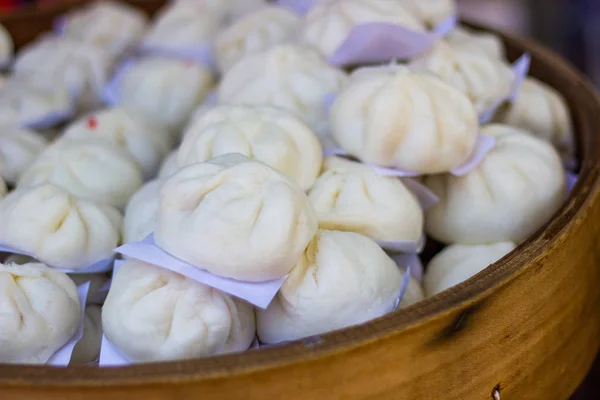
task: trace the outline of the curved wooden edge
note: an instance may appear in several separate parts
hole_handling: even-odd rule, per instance
[[[366,324],[321,336],[321,342],[308,344],[298,342],[276,348],[199,360],[143,365],[130,368],[105,368],[75,367],[63,370],[41,367],[20,367],[0,366],[1,394],[25,394],[36,399],[60,389],[62,398],[78,398],[82,387],[103,387],[102,392],[85,391],[86,397],[99,398],[110,394],[119,395],[153,393],[152,398],[170,398],[171,385],[176,384],[181,394],[203,393],[216,398],[225,392],[229,398],[261,399],[269,393],[277,398],[276,389],[289,393],[290,383],[306,391],[302,393],[320,398],[335,386],[346,385],[347,398],[396,398],[401,393],[412,399],[430,398],[434,395],[462,395],[461,399],[489,398],[488,385],[497,380],[502,390],[514,390],[513,399],[537,398],[526,383],[547,383],[543,376],[562,377],[559,388],[553,388],[557,399],[565,399],[583,377],[599,346],[599,253],[595,239],[600,229],[600,202],[598,198],[600,103],[592,86],[556,56],[535,43],[508,36],[509,56],[526,47],[533,55],[532,71],[535,76],[551,84],[564,94],[570,104],[578,130],[584,160],[580,180],[571,197],[551,222],[519,249],[465,283],[403,311],[386,316]],[[532,299],[532,294],[540,294],[544,298]],[[497,337],[497,332],[505,332],[504,339]],[[539,359],[556,361],[539,364]],[[365,387],[365,378],[373,382]]]

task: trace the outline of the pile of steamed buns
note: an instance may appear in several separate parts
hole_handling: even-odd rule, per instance
[[[132,363],[210,356],[299,339],[362,323],[415,303],[462,282],[504,256],[545,224],[567,198],[563,160],[575,156],[569,111],[559,93],[541,82],[527,77],[516,99],[497,112],[492,123],[480,127],[478,114],[510,92],[515,77],[497,37],[459,27],[415,59],[341,69],[327,61],[356,25],[375,22],[401,25],[419,32],[428,31],[456,11],[452,0],[320,0],[305,16],[261,0],[191,0],[170,2],[150,21],[139,11],[124,4],[101,2],[68,14],[57,23],[56,31],[42,36],[19,51],[12,62],[13,44],[6,30],[1,32],[0,57],[7,67],[0,95],[0,244],[29,256],[9,255],[0,266],[0,363],[44,363],[70,340],[83,322],[76,284],[92,281],[85,312],[85,331],[72,356],[71,364],[97,361],[102,335]],[[247,282],[260,282],[288,277],[268,308],[262,309],[165,268],[127,258],[113,276],[107,296],[101,289],[111,274],[84,274],[86,267],[114,255],[113,250],[123,243],[140,241],[153,232],[156,245],[177,258],[219,276]],[[427,264],[423,277],[413,265],[408,286],[403,288],[408,258],[393,251],[397,243],[418,243],[423,234],[447,246]],[[460,177],[449,172],[471,157],[480,134],[493,137],[496,143],[479,164]],[[416,180],[440,199],[425,211],[412,188]],[[381,172],[373,166],[414,171],[413,183]],[[324,156],[331,148],[342,149],[347,156]]]

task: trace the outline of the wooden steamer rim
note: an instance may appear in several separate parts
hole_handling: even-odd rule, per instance
[[[600,230],[600,99],[589,81],[555,54],[533,41],[503,34],[509,57],[512,61],[525,51],[532,55],[532,75],[556,88],[568,101],[576,129],[582,162],[579,180],[571,196],[549,223],[513,252],[468,281],[408,308],[361,325],[322,335],[318,339],[300,341],[276,347],[202,359],[136,365],[122,368],[20,366],[0,365],[0,398],[36,399],[54,395],[64,399],[104,399],[108,396],[130,396],[134,399],[186,398],[193,395],[202,398],[252,399],[279,398],[284,392],[286,399],[348,398],[353,399],[492,399],[497,388],[505,399],[566,399],[582,381],[600,345],[600,245],[596,239]],[[17,46],[35,36],[29,32],[35,24],[35,34],[47,29],[53,17],[65,11],[65,6],[39,12],[9,16],[0,21],[16,35]],[[163,2],[138,0],[129,2],[152,12]]]

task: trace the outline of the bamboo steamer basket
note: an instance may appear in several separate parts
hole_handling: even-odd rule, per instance
[[[294,342],[283,346],[203,359],[112,368],[85,367],[53,368],[41,366],[18,366],[0,365],[0,399],[30,400],[52,398],[68,400],[101,400],[126,398],[130,400],[201,399],[261,400],[268,399],[377,399],[435,400],[530,399],[566,400],[580,384],[590,367],[600,346],[600,174],[600,100],[589,81],[556,55],[533,41],[503,35],[510,60],[528,50],[533,59],[531,74],[559,90],[568,102],[576,128],[582,164],[579,181],[569,199],[551,221],[525,243],[501,260],[464,283],[406,309],[364,324],[323,335],[316,339]],[[71,1],[60,6],[30,10],[4,17],[1,21],[14,36],[18,48],[51,28],[53,18],[82,2]],[[129,0],[150,15],[163,5],[162,1]]]

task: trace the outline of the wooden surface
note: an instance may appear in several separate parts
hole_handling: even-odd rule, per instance
[[[550,223],[514,252],[465,283],[398,313],[394,313],[366,324],[325,335],[316,340],[293,343],[281,347],[205,359],[117,368],[76,367],[64,369],[18,366],[0,366],[0,399],[32,399],[99,400],[126,398],[133,400],[176,399],[238,399],[242,400],[285,399],[339,399],[472,400],[491,399],[495,388],[499,389],[502,399],[567,400],[580,384],[592,364],[600,343],[600,199],[600,103],[594,91],[585,79],[555,56],[534,43],[508,37],[509,54],[513,59],[526,48],[533,54],[532,74],[549,83],[564,94],[571,107],[578,131],[583,165],[575,192]],[[17,29],[19,42],[35,36],[30,30],[49,26],[51,19],[48,12],[42,16],[29,15],[26,21],[15,15],[5,22],[10,30]],[[150,8],[156,9],[156,1],[138,2]]]

